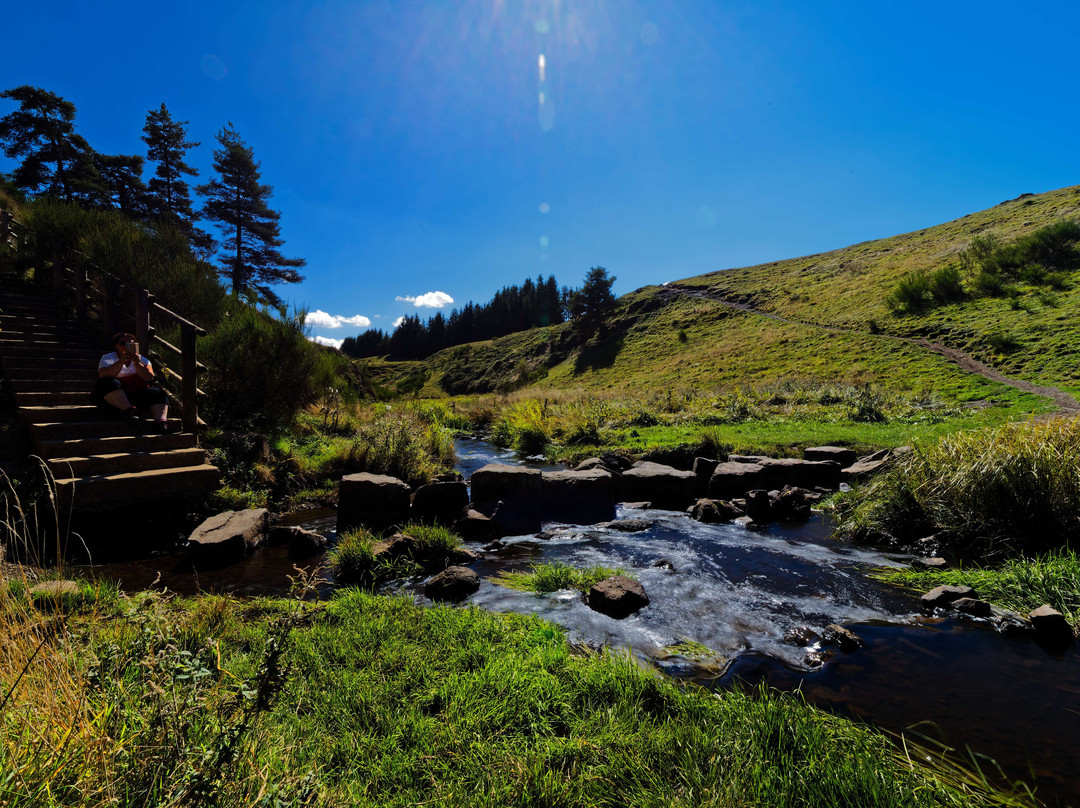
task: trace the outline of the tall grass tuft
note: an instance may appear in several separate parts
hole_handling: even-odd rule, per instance
[[[632,577],[625,568],[609,568],[597,565],[581,569],[559,562],[555,563],[535,565],[527,572],[500,572],[495,581],[505,587],[521,591],[529,591],[543,594],[565,589],[574,589],[585,593],[594,585],[614,575]]]
[[[1031,421],[948,435],[931,445],[917,444],[892,470],[856,492],[852,506],[841,514],[840,532],[850,536],[873,537],[909,541],[933,533],[954,553],[963,557],[998,558],[1018,553],[1035,553],[1080,539],[1080,420],[1061,418],[1042,422]]]

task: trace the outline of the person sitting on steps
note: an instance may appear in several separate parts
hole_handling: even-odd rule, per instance
[[[148,410],[157,431],[164,434],[168,432],[167,418],[168,406],[165,391],[156,384],[153,367],[147,358],[138,354],[138,346],[133,335],[126,332],[119,332],[113,336],[111,342],[116,351],[101,356],[98,367],[98,379],[91,394],[91,402],[110,412],[118,413],[122,419],[135,423],[139,420],[135,407]]]

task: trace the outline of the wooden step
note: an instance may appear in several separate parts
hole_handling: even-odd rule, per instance
[[[98,376],[96,363],[82,368],[67,368],[53,369],[28,366],[24,361],[14,362],[9,362],[5,360],[3,364],[5,376],[12,382],[21,381],[31,381],[37,385],[44,382],[81,382],[87,391],[91,389]],[[48,389],[36,386],[29,388],[23,387],[15,389]]]
[[[60,440],[53,439],[35,441],[34,448],[36,454],[44,459],[72,457],[132,452],[147,452],[191,448],[196,446],[196,438],[191,432],[165,435],[132,435],[86,439]]]
[[[113,475],[94,475],[56,480],[56,492],[59,506],[63,509],[70,508],[77,511],[100,510],[115,508],[123,503],[169,499],[179,499],[204,494],[216,488],[219,483],[219,473],[216,467],[205,464],[198,466],[153,470]]]
[[[49,459],[46,463],[56,479],[98,475],[128,473],[161,469],[204,465],[206,461],[206,452],[200,448],[187,448],[172,450],[117,453],[79,457],[65,457]]]
[[[90,439],[116,437],[134,434],[153,434],[153,422],[140,420],[132,423],[110,420],[33,423],[29,426],[31,436],[37,441]],[[168,419],[171,431],[178,431],[182,425],[179,419]]]
[[[103,421],[103,414],[101,409],[94,405],[84,402],[71,404],[38,405],[24,406],[19,406],[19,413],[25,423],[32,424],[91,421]]]
[[[14,396],[16,405],[20,407],[75,405],[85,404],[89,399],[89,390],[81,387],[77,390],[57,392],[43,392],[39,391],[27,392],[16,392]]]
[[[9,359],[65,358],[83,358],[96,369],[98,361],[107,351],[89,346],[72,346],[66,343],[46,343],[28,346],[24,344],[0,346],[0,358]]]
[[[25,378],[13,378],[11,372],[7,372],[8,379],[13,391],[17,393],[31,392],[54,393],[70,393],[81,392],[88,395],[93,386],[93,380],[97,378],[96,372],[90,378],[76,376],[68,379],[41,379],[35,378],[39,373],[32,372]],[[82,373],[80,370],[74,373]]]
[[[33,359],[25,357],[16,357],[8,360],[4,360],[5,364],[15,368],[30,368],[60,370],[85,370],[89,366],[85,358],[68,358],[48,357]],[[96,374],[97,362],[92,365]]]

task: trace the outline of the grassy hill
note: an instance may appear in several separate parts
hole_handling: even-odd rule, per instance
[[[541,396],[555,389],[643,396],[670,389],[722,389],[735,385],[767,385],[793,380],[874,384],[891,391],[930,392],[958,402],[1004,398],[1025,409],[1050,409],[1046,399],[1034,400],[963,369],[927,348],[898,341],[895,336],[924,337],[964,351],[1006,374],[1080,393],[1080,369],[1072,358],[1072,348],[1080,334],[1077,317],[1080,292],[1072,279],[1057,287],[1018,283],[1000,297],[974,296],[914,313],[894,313],[885,301],[901,279],[956,263],[975,237],[993,235],[1003,244],[1080,212],[1080,186],[1022,197],[942,225],[814,255],[692,277],[666,287],[647,286],[623,297],[608,334],[581,347],[567,325],[518,333],[497,340],[450,348],[420,363],[373,363],[374,373],[389,382],[416,373],[426,374],[425,393],[475,393],[521,389]],[[739,311],[710,296],[750,305],[754,311]],[[791,322],[768,318],[759,313],[775,314]]]

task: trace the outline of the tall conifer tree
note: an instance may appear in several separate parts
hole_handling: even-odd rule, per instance
[[[176,227],[188,237],[194,247],[205,253],[213,252],[213,239],[194,225],[201,215],[193,209],[189,186],[184,177],[197,177],[198,171],[185,162],[186,152],[200,145],[198,141],[188,141],[186,128],[188,121],[175,121],[163,102],[160,107],[147,113],[142,139],[147,145],[147,158],[157,163],[154,177],[149,180],[149,200],[152,216]]]
[[[74,202],[77,192],[77,178],[81,165],[91,164],[91,151],[83,138],[74,132],[75,105],[56,94],[31,85],[22,85],[0,92],[0,98],[17,101],[20,108],[0,118],[0,144],[8,158],[22,158],[22,163],[12,172],[11,179],[17,187],[32,194],[41,193]]]
[[[230,123],[216,135],[221,148],[214,151],[214,168],[219,177],[197,187],[197,192],[207,198],[202,211],[208,219],[217,223],[224,237],[221,246],[223,268],[220,273],[229,279],[234,294],[245,293],[254,294],[263,302],[280,305],[281,299],[269,288],[271,284],[300,282],[304,279],[295,269],[305,265],[305,259],[285,258],[277,248],[283,245],[279,227],[280,213],[268,207],[273,187],[260,182],[260,164],[253,158],[253,150],[243,141]]]

